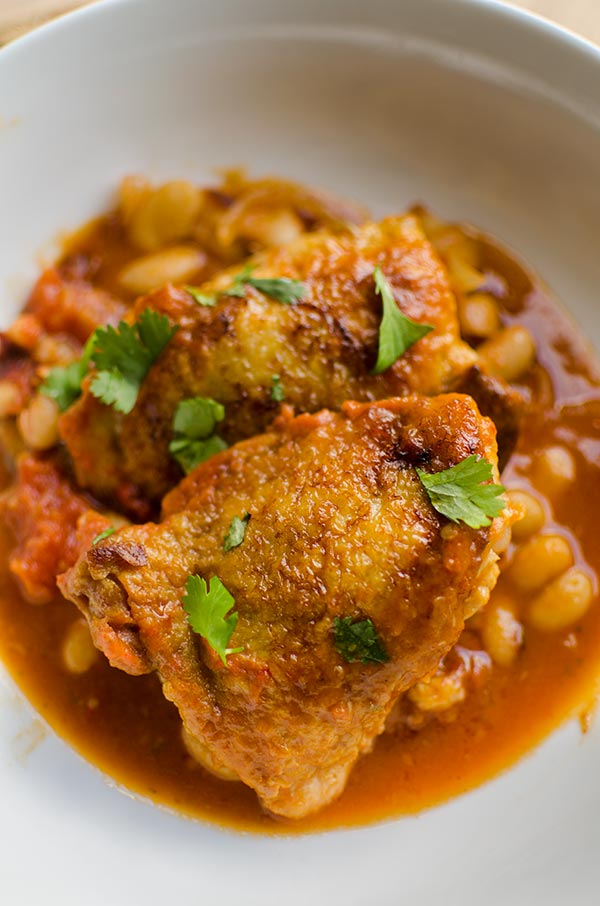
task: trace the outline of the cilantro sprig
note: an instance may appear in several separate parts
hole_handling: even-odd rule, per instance
[[[487,483],[494,478],[491,464],[481,457],[471,454],[455,466],[436,473],[426,473],[417,467],[416,471],[434,509],[454,522],[461,522],[474,529],[489,526],[492,518],[497,517],[506,504],[501,497],[505,490],[501,484]]]
[[[116,530],[116,526],[111,526],[102,532],[96,535],[92,541],[92,546],[96,546],[99,542],[108,538],[114,534]]]
[[[252,278],[253,265],[247,265],[234,279],[230,288],[222,291],[223,295],[242,298],[245,294],[245,286],[247,285],[283,304],[293,304],[305,296],[306,288],[302,282],[288,278]]]
[[[181,401],[176,410],[173,422],[174,436],[169,445],[169,450],[187,475],[199,464],[214,454],[227,448],[227,443],[215,433],[218,422],[222,421],[225,415],[225,409],[221,404],[211,398],[195,397]]]
[[[122,320],[116,329],[110,325],[97,329],[93,357],[97,372],[90,386],[90,392],[107,405],[112,405],[116,411],[126,414],[132,410],[136,402],[140,387],[150,368],[177,331],[177,326],[171,328],[168,318],[150,309],[145,309],[133,326]]]
[[[96,331],[94,331],[85,344],[82,355],[79,359],[64,366],[57,366],[51,369],[40,388],[40,392],[55,400],[61,412],[65,411],[81,396],[81,385],[84,378],[87,373],[92,356],[96,340]]]
[[[217,291],[213,293],[205,293],[198,287],[187,285],[184,288],[200,306],[212,307],[216,305],[218,296],[224,296],[244,299],[246,286],[250,286],[267,296],[283,304],[293,305],[297,301],[303,298],[307,289],[301,281],[286,278],[256,278],[251,275],[256,266],[248,264],[238,274],[234,276],[232,284],[226,289]]]
[[[285,392],[281,382],[280,374],[273,374],[271,380],[271,384],[270,397],[273,402],[281,402],[285,400]]]
[[[233,549],[241,545],[244,539],[246,528],[251,517],[250,513],[245,513],[243,517],[234,516],[231,522],[223,543],[223,548],[224,552],[228,552]]]
[[[93,360],[97,371],[90,388],[92,394],[106,404],[125,414],[133,410],[141,384],[150,368],[177,330],[177,326],[171,328],[167,317],[147,308],[133,325],[121,321],[116,329],[110,325],[96,329],[86,343],[81,358],[67,365],[52,368],[40,388],[41,392],[55,400],[61,412],[67,410],[81,395],[81,385]]]
[[[379,374],[385,371],[392,365],[415,343],[434,329],[431,325],[415,322],[401,312],[394,298],[391,286],[378,265],[374,271],[374,277],[376,292],[382,297],[383,313],[379,329],[378,357],[372,373]]]
[[[217,299],[215,295],[204,293],[200,288],[189,285],[184,286],[184,288],[199,305],[206,307],[215,307]]]
[[[229,613],[236,604],[233,597],[219,578],[215,576],[211,578],[208,587],[205,579],[197,575],[192,575],[187,578],[183,600],[183,607],[188,617],[188,621],[193,631],[202,636],[220,657],[224,665],[227,666],[227,656],[242,652],[244,647],[232,648],[227,647],[238,622],[238,612]]]
[[[379,664],[386,663],[389,658],[379,639],[374,625],[371,618],[353,622],[352,617],[336,618],[334,620],[334,640],[336,649],[348,663],[360,661],[365,664],[372,663]]]

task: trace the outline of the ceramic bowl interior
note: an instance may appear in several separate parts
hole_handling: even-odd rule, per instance
[[[94,214],[108,199],[121,175],[138,171],[157,179],[182,176],[207,181],[218,167],[243,164],[254,174],[277,173],[366,201],[377,214],[392,213],[420,200],[445,216],[473,222],[499,238],[538,272],[573,313],[591,340],[600,346],[600,52],[562,32],[490,0],[302,0],[107,0],[35,33],[0,53],[0,191],[3,237],[0,246],[1,321],[5,325],[20,307],[37,261],[57,234]],[[220,902],[271,903],[396,903],[405,897],[420,903],[471,903],[503,904],[593,902],[600,872],[592,844],[600,832],[600,786],[597,782],[600,732],[581,742],[577,727],[567,726],[510,773],[454,802],[419,817],[352,832],[293,839],[241,838],[183,820],[106,789],[103,779],[51,735],[24,761],[14,755],[16,733],[28,731],[30,716],[5,680],[0,715],[0,842],[13,853],[2,887],[27,892],[11,902],[75,902],[83,889],[88,904],[134,902],[142,889],[145,904],[219,896]]]

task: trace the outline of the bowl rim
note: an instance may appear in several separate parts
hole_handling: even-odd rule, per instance
[[[452,19],[453,6],[464,17],[472,11],[478,11],[486,23],[502,22],[511,24],[524,35],[524,40],[539,45],[542,39],[557,49],[562,57],[584,62],[585,66],[577,71],[576,78],[582,80],[586,71],[591,72],[599,83],[600,48],[566,29],[528,11],[508,5],[498,0],[402,0],[406,7],[440,9],[445,5],[450,11],[446,18]],[[18,62],[20,68],[25,61],[28,66],[34,61],[35,50],[41,45],[52,44],[55,36],[68,37],[77,32],[80,24],[90,43],[95,42],[94,27],[99,20],[109,19],[120,10],[144,14],[143,2],[146,8],[159,6],[165,0],[104,0],[68,13],[13,41],[0,51],[0,73],[9,70]],[[315,851],[329,845],[333,837],[346,847],[350,838],[356,838],[356,845],[369,833],[374,849],[391,828],[404,823],[404,819],[390,818],[375,824],[350,828],[343,827],[325,832],[308,834],[303,837],[291,836],[276,838],[280,847],[279,840],[290,841],[296,851],[301,839],[308,842],[302,852],[309,852],[308,847],[314,842]],[[243,840],[245,846],[249,838],[211,822],[199,822],[192,827],[195,835],[200,827],[204,841],[208,836],[223,839],[228,846],[230,842]],[[51,735],[86,765],[86,770],[95,765],[82,756],[67,742],[53,731]],[[257,853],[264,840],[271,846],[273,838],[252,835],[251,844]],[[302,0],[278,0],[281,8],[297,6]],[[170,0],[169,7],[180,5],[191,6],[191,0]],[[499,56],[507,49],[506,39],[499,40]],[[547,62],[540,61],[540,69],[544,75],[548,75]],[[501,775],[494,775],[484,786],[490,787]],[[136,794],[134,798],[145,806],[148,801]],[[391,18],[394,8],[394,0],[388,0]],[[573,97],[578,96],[576,87],[566,92]],[[519,765],[509,765],[509,773],[514,772]],[[553,731],[553,735],[563,729],[565,725]],[[480,792],[476,786],[469,793]],[[193,834],[186,823],[186,833]],[[152,811],[156,810],[156,804],[151,804]],[[331,0],[320,0],[324,5]],[[527,758],[536,753],[526,753]],[[544,745],[551,740],[547,736]],[[221,4],[231,0],[220,0]],[[447,804],[456,803],[458,798]],[[102,775],[103,782],[107,775]]]
[[[94,51],[105,40],[125,42],[129,39],[144,41],[144,22],[152,36],[153,20],[161,20],[165,42],[180,39],[180,22],[188,20],[191,24],[188,40],[211,32],[211,19],[217,15],[216,35],[230,29],[233,36],[279,36],[282,30],[300,29],[310,40],[363,32],[368,40],[373,35],[413,45],[433,58],[442,49],[450,47],[455,67],[474,66],[480,77],[497,82],[516,72],[526,89],[570,112],[600,133],[600,45],[536,12],[513,5],[515,0],[401,0],[371,0],[367,6],[360,0],[344,0],[344,16],[340,16],[340,0],[276,0],[276,14],[268,0],[245,0],[242,6],[237,0],[176,0],[97,0],[56,17],[0,48],[0,73],[7,72],[9,82],[13,65],[19,80],[19,67],[31,66],[37,50],[43,52],[46,67],[53,65],[47,49],[67,47],[70,40],[80,40]],[[237,8],[235,17],[225,27],[219,20],[227,19],[228,7]]]
[[[512,25],[534,40],[545,39],[562,52],[566,52],[583,61],[594,69],[597,76],[600,72],[600,46],[569,29],[539,14],[515,5],[509,0],[402,0],[405,10],[429,7],[433,10],[443,10],[450,20],[455,12],[467,17],[470,13],[477,13],[502,23]],[[120,11],[129,12],[134,11],[142,15],[152,7],[159,7],[165,0],[94,0],[89,4],[64,13],[22,35],[0,48],[0,74],[3,66],[9,66],[21,58],[22,53],[29,53],[42,43],[46,44],[57,34],[68,33],[82,24],[88,34],[93,34],[95,22],[99,19],[103,20]],[[294,9],[300,6],[301,0],[277,0],[278,9]],[[191,8],[193,0],[169,0],[169,8]],[[380,0],[381,4],[393,10],[395,0]],[[338,6],[341,0],[320,0],[325,5]],[[236,0],[219,0],[219,5],[236,2]],[[394,817],[384,820],[383,825],[398,820]],[[501,41],[499,45],[500,55],[505,45]],[[348,832],[348,828],[339,828],[336,832]],[[255,0],[244,0],[248,5]],[[540,70],[545,70],[540,60]],[[77,751],[70,746],[71,751]]]
[[[487,12],[504,22],[514,22],[517,26],[521,26],[533,34],[542,34],[563,47],[567,47],[592,61],[596,64],[600,64],[600,45],[569,27],[553,20],[544,14],[516,5],[514,0],[449,0],[455,7]],[[24,48],[41,40],[66,27],[68,28],[82,20],[108,15],[107,10],[123,7],[148,6],[150,0],[92,0],[85,5],[59,14],[11,40],[0,48],[0,63],[20,52]],[[279,5],[298,6],[298,0],[278,0]],[[441,0],[417,0],[422,4],[428,3],[439,4]],[[170,0],[171,6],[183,0]],[[229,0],[220,0],[221,5]]]

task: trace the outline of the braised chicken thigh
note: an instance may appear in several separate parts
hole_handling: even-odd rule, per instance
[[[136,403],[129,413],[116,412],[91,395],[89,379],[81,399],[61,417],[60,431],[72,456],[77,482],[103,500],[116,500],[133,514],[143,515],[149,500],[156,504],[181,476],[181,470],[168,451],[175,413],[180,400],[196,396],[213,398],[226,408],[219,435],[229,444],[263,431],[280,408],[272,392],[274,374],[280,380],[285,400],[299,412],[314,412],[324,407],[336,410],[348,399],[368,401],[412,393],[431,395],[453,389],[476,360],[475,352],[460,339],[455,300],[445,270],[414,216],[409,215],[366,224],[337,235],[324,232],[303,235],[287,245],[267,251],[251,260],[251,281],[299,281],[298,296],[284,302],[240,279],[240,268],[223,272],[196,294],[169,285],[137,301],[129,319],[134,322],[147,308],[165,315],[179,328],[145,378]],[[373,279],[376,266],[385,274],[401,312],[413,321],[433,328],[383,372],[375,375],[382,304]]]
[[[509,517],[504,512],[481,529],[450,521],[433,507],[421,481],[422,473],[437,473],[475,456],[488,460],[497,476],[495,430],[468,396],[444,395],[433,398],[410,397],[369,404],[347,403],[340,414],[326,411],[295,417],[285,410],[269,432],[240,443],[202,463],[165,498],[161,523],[125,527],[90,548],[58,581],[61,589],[87,616],[95,642],[116,666],[133,673],[158,672],[165,696],[178,706],[191,750],[209,769],[225,777],[242,780],[256,791],[264,809],[294,819],[319,809],[341,792],[358,755],[370,750],[399,694],[434,671],[462,631],[465,618],[485,603],[498,575],[493,545]],[[204,585],[204,606],[216,608],[223,601],[221,646],[210,633],[192,631],[190,576]]]

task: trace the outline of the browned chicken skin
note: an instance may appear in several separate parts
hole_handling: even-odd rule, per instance
[[[325,411],[295,418],[285,411],[270,433],[242,442],[202,464],[164,500],[162,523],[127,527],[93,547],[58,581],[62,590],[86,614],[97,642],[117,666],[132,672],[158,671],[165,695],[178,706],[191,747],[210,769],[254,787],[265,809],[295,819],[322,807],[341,792],[354,761],[371,747],[400,693],[434,670],[457,639],[466,616],[485,602],[498,573],[491,545],[505,522],[502,515],[488,528],[477,530],[450,523],[432,508],[415,471],[415,465],[432,472],[448,468],[474,452],[496,464],[495,430],[468,396],[448,395],[431,399],[412,397],[369,404],[346,403],[340,415]],[[182,605],[182,592],[189,575],[218,576],[234,597],[239,620],[230,644],[244,651],[229,656],[226,667],[205,640],[192,632]],[[334,645],[334,618],[371,619],[390,660],[386,663],[348,663]],[[234,516],[251,515],[242,545],[225,553],[222,543]]]
[[[132,318],[148,307],[166,314],[180,329],[147,375],[132,413],[123,416],[102,405],[86,389],[82,398],[61,418],[61,432],[72,455],[78,484],[134,513],[149,500],[156,504],[182,475],[168,451],[174,413],[180,400],[195,396],[212,397],[225,405],[226,415],[219,432],[229,444],[264,431],[277,412],[278,404],[271,399],[272,376],[279,374],[287,402],[300,412],[339,408],[348,399],[367,401],[419,392],[430,396],[453,388],[476,359],[475,353],[460,339],[454,298],[444,269],[415,218],[409,215],[367,224],[338,236],[322,232],[303,236],[283,247],[272,249],[255,258],[254,277],[289,277],[304,282],[305,296],[294,305],[283,304],[246,286],[243,299],[221,296],[216,307],[200,307],[186,291],[168,286],[137,301]],[[381,300],[375,292],[373,273],[378,264],[391,285],[400,309],[412,319],[435,327],[381,375],[371,374],[377,355]],[[219,276],[202,289],[206,293],[230,287],[236,270]]]

